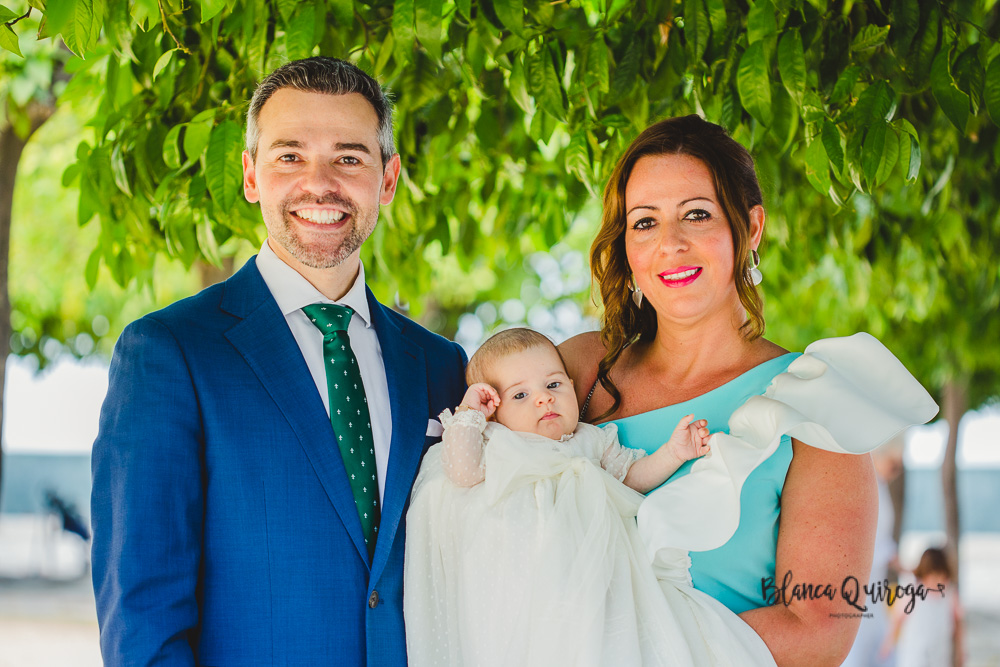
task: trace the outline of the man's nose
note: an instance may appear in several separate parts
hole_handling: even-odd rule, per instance
[[[338,192],[340,188],[340,184],[337,171],[334,165],[321,160],[317,160],[312,162],[306,170],[304,176],[301,186],[303,190],[320,197],[332,192]]]

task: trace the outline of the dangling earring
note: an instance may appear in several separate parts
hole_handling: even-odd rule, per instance
[[[761,261],[758,253],[754,248],[750,252],[751,267],[749,268],[750,279],[753,285],[756,286],[762,282],[763,278],[762,274],[758,267]]]
[[[635,283],[634,274],[631,278],[631,284],[630,288],[632,292],[632,299],[635,304],[637,308],[641,308],[641,304],[643,299],[643,293],[640,287]]]

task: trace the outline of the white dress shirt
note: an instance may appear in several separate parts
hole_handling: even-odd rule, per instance
[[[259,271],[282,313],[301,352],[329,416],[329,399],[322,345],[323,335],[312,323],[301,308],[316,303],[334,303],[350,307],[354,312],[348,330],[351,346],[357,359],[370,410],[380,498],[382,502],[391,438],[391,412],[383,358],[377,334],[371,323],[371,316],[366,293],[364,267],[361,263],[355,283],[338,302],[328,299],[300,274],[277,256],[265,240],[255,262]]]

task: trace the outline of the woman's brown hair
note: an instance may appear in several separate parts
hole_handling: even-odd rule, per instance
[[[749,318],[739,329],[749,341],[760,337],[764,331],[763,301],[750,276],[750,209],[764,203],[751,154],[722,128],[695,115],[662,120],[650,126],[636,138],[619,159],[604,190],[602,223],[591,249],[592,276],[599,288],[604,313],[600,335],[606,352],[598,367],[597,379],[614,400],[612,407],[593,421],[602,419],[616,412],[621,404],[621,394],[610,378],[610,372],[626,347],[639,339],[651,341],[657,332],[656,312],[647,300],[638,308],[632,300],[629,286],[631,274],[625,247],[626,216],[625,201],[626,186],[636,164],[642,156],[685,155],[701,160],[712,174],[717,195],[730,225],[734,250],[734,279],[736,290]]]

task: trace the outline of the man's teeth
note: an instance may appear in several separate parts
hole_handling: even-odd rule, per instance
[[[296,216],[315,223],[326,224],[342,220],[345,214],[343,211],[339,211],[327,209],[302,209],[294,212]]]
[[[698,269],[692,269],[690,270],[673,274],[661,274],[661,278],[668,280],[681,280],[686,278],[692,276],[698,272]]]

